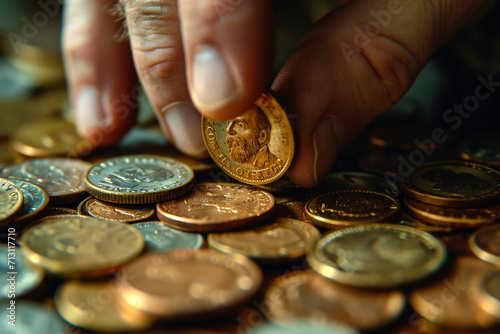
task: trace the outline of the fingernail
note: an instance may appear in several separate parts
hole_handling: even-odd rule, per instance
[[[317,126],[314,133],[313,138],[314,159],[313,162],[313,174],[315,183],[318,184],[319,180],[329,171],[340,151],[345,140],[346,132],[345,127],[339,119],[331,117],[327,117],[320,121]]]
[[[101,110],[101,105],[99,101],[99,94],[96,88],[91,86],[85,86],[80,89],[76,98],[75,109],[75,124],[78,132],[83,136],[88,136],[91,132],[93,130],[100,126],[107,123],[106,117]]]
[[[161,113],[162,113],[166,123],[167,131],[169,132],[176,147],[184,153],[196,157],[205,157],[207,152],[203,140],[201,132],[201,115],[190,102],[175,102],[162,109]]]
[[[197,106],[206,110],[212,110],[217,109],[227,104],[236,98],[239,93],[236,82],[226,61],[217,49],[211,46],[203,46],[198,48],[193,60],[193,100]]]

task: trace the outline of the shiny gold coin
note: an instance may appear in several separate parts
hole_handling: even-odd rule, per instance
[[[442,243],[430,234],[410,227],[386,224],[373,224],[346,228],[325,234],[317,241],[308,255],[307,260],[312,269],[329,279],[349,285],[367,287],[394,287],[420,280],[436,271],[444,264],[446,257],[446,249]]]
[[[468,207],[483,206],[497,201],[500,195],[500,173],[491,168],[470,162],[454,161],[439,162],[429,163],[416,168],[415,172],[401,185],[406,195],[416,200],[433,205],[455,207]]]
[[[93,196],[98,199],[114,203],[127,204],[145,204],[161,202],[181,196],[189,191],[194,183],[194,172],[186,165],[173,159],[152,155],[127,155],[104,160],[90,168],[85,179],[86,190]]]
[[[92,197],[89,197],[81,202],[78,208],[78,214],[90,216],[101,219],[111,221],[127,223],[145,220],[151,218],[156,212],[154,208],[146,206],[127,206],[108,203],[98,200]]]
[[[485,261],[489,262],[498,266],[500,266],[500,245],[499,241],[500,235],[500,225],[498,224],[487,226],[482,228],[477,231],[470,237],[469,242],[470,247],[476,256]]]
[[[381,193],[363,190],[347,190],[333,192],[321,195],[309,200],[306,204],[306,213],[311,221],[316,225],[328,228],[338,225],[343,225],[362,224],[378,222],[387,222],[396,219],[400,212],[400,206],[398,201],[392,197]]]
[[[397,318],[403,310],[405,305],[405,295],[400,291],[385,291],[381,292],[355,289],[330,281],[310,270],[293,272],[275,279],[267,290],[262,304],[268,306],[266,313],[272,322],[279,324],[285,324],[294,320],[304,319],[313,324],[323,324],[329,322],[362,330],[370,330],[378,328],[389,323]]]
[[[76,326],[101,333],[114,332],[121,332],[145,329],[153,324],[152,318],[140,311],[134,311],[130,308],[123,307],[118,293],[120,282],[118,279],[105,282],[90,282],[70,281],[62,284],[58,289],[54,298],[54,302],[58,312],[66,321]]]
[[[211,250],[190,250],[183,249],[160,253],[150,253],[143,256],[122,268],[121,272],[123,276],[120,294],[123,299],[132,306],[142,311],[164,318],[175,319],[219,313],[232,310],[250,298],[258,289],[262,280],[262,275],[258,266],[246,257],[241,255],[230,255]]]
[[[202,133],[207,150],[217,165],[233,178],[244,183],[257,185],[270,183],[277,180],[285,174],[292,161],[294,153],[294,139],[292,129],[286,114],[276,100],[269,94],[262,94],[253,107],[242,115],[226,122],[215,121],[202,116]]]
[[[35,159],[12,165],[3,168],[0,172],[0,176],[28,181],[36,184],[42,187],[49,195],[51,205],[55,205],[74,202],[85,196],[84,177],[91,165],[84,161],[76,159],[62,158],[46,158],[44,159]]]
[[[275,203],[274,197],[269,193],[247,185],[232,183],[201,183],[196,185],[190,193],[178,199],[171,201],[157,204],[157,213],[160,220],[173,227],[183,230],[200,232],[233,230],[258,223],[264,221],[272,216]]]
[[[435,323],[446,326],[462,328],[470,328],[489,327],[499,322],[499,320],[491,316],[481,309],[476,291],[478,290],[474,286],[479,284],[486,274],[494,270],[495,267],[480,260],[472,257],[459,257],[453,264],[453,268],[445,277],[418,289],[412,291],[410,297],[410,302],[413,308],[423,317]]]
[[[446,227],[465,229],[477,228],[479,226],[492,223],[494,221],[500,219],[500,204],[485,207],[469,208],[467,207],[463,208],[445,207],[431,205],[407,198],[405,198],[404,202],[410,213],[417,218],[434,225]]]
[[[479,307],[483,310],[489,314],[497,319],[500,319],[500,271],[496,270],[489,273],[484,276],[480,281],[478,286],[474,286],[478,289],[477,295]]]
[[[6,179],[0,178],[0,226],[5,226],[11,222],[21,213],[23,205],[23,195],[21,191],[16,187],[14,183]]]
[[[48,204],[49,200],[49,196],[45,190],[41,187],[31,182],[21,180],[11,179],[10,180],[23,194],[23,207],[19,217],[16,219],[16,223],[25,222],[29,220],[36,219],[46,208]]]
[[[220,251],[231,254],[241,254],[249,257],[257,261],[262,261],[266,262],[295,260],[305,255],[306,252],[319,237],[320,233],[313,225],[294,219],[281,217],[277,217],[268,224],[247,230],[233,232],[219,233],[213,233],[208,235],[208,242],[211,247]]]
[[[138,230],[123,223],[109,222],[103,220],[69,215],[63,218],[46,221],[34,226],[24,233],[22,237],[23,246],[22,251],[28,262],[38,267],[42,267],[45,271],[53,275],[69,277],[85,277],[98,276],[109,273],[119,266],[140,254],[144,247],[144,238]]]
[[[73,156],[78,155],[78,152],[91,150],[92,146],[89,142],[81,138],[77,133],[74,125],[63,120],[57,119],[43,119],[23,125],[12,135],[11,142],[13,148],[21,154],[32,157],[42,157],[64,155],[68,155]]]

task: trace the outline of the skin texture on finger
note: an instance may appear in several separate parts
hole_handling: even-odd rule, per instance
[[[127,43],[118,42],[114,36],[119,31],[119,25],[112,16],[110,11],[115,2],[106,0],[70,0],[65,2],[64,11],[63,38],[63,50],[66,72],[76,124],[79,133],[91,141],[94,146],[104,146],[113,144],[120,140],[135,123],[137,108],[137,81],[131,57],[130,48]]]
[[[453,20],[432,1],[389,1],[383,0],[359,1],[353,0],[325,17],[315,24],[302,41],[298,49],[287,62],[276,79],[272,88],[278,99],[293,117],[291,121],[296,139],[296,149],[294,161],[287,174],[294,183],[307,187],[315,185],[330,169],[342,146],[354,138],[371,120],[391,107],[410,87],[416,77],[437,47],[457,30],[459,20]],[[456,22],[455,30],[444,22]],[[470,13],[453,13],[466,18]]]
[[[180,150],[189,155],[197,157],[203,157],[207,156],[201,133],[201,116],[191,102],[186,83],[184,55],[181,38],[180,26],[176,0],[122,0],[121,3],[125,10],[131,45],[136,68],[145,91],[157,114],[160,125],[167,136]]]
[[[184,48],[186,55],[188,82],[192,99],[199,110],[206,116],[213,119],[223,121],[236,117],[250,108],[265,88],[272,70],[274,49],[274,36],[270,0],[179,0],[179,8]]]

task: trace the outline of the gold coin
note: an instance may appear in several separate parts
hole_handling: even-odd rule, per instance
[[[214,234],[214,233],[208,235],[208,242],[211,247],[220,251],[231,254],[241,254],[249,257],[257,261],[280,261],[295,260],[305,255],[306,252],[319,237],[320,233],[313,225],[294,219],[281,217],[277,217],[268,224],[247,230]]]
[[[455,161],[443,161],[426,164],[418,167],[415,171],[401,186],[406,195],[416,200],[433,205],[441,206],[460,207],[469,207],[482,206],[496,202],[500,194],[500,173],[491,168],[473,163],[469,162]]]
[[[495,269],[495,267],[480,260],[472,257],[460,257],[453,263],[453,267],[451,271],[447,273],[445,277],[435,281],[425,286],[412,291],[410,297],[410,302],[413,308],[422,316],[428,320],[437,324],[446,326],[462,328],[468,328],[489,327],[499,322],[499,319],[493,317],[482,310],[480,306],[475,286],[478,285],[485,275]]]
[[[202,116],[202,132],[204,141],[208,151],[215,163],[231,177],[241,182],[254,185],[271,183],[283,176],[291,164],[294,153],[294,141],[292,129],[286,114],[276,100],[269,94],[262,94],[253,107],[240,116],[226,122],[215,121]]]
[[[9,180],[23,193],[23,207],[19,217],[16,219],[16,223],[25,222],[29,220],[34,219],[42,213],[46,208],[48,204],[49,200],[49,196],[45,190],[41,187],[31,182],[21,180],[13,179]]]
[[[105,220],[125,223],[141,221],[151,218],[156,212],[154,208],[147,206],[127,206],[108,203],[98,200],[92,197],[89,197],[81,202],[77,209],[79,215],[86,215]]]
[[[349,285],[367,287],[392,287],[410,283],[427,277],[442,266],[446,258],[446,249],[442,242],[425,232],[410,227],[386,224],[374,224],[346,228],[325,234],[317,241],[308,255],[307,260],[312,269],[329,279]]]
[[[500,233],[500,227],[499,223],[494,225],[486,226],[477,231],[470,237],[469,242],[470,247],[476,256],[483,260],[494,264],[500,267],[500,245],[499,241]]]
[[[123,223],[109,222],[103,220],[69,215],[62,218],[49,220],[34,226],[24,233],[22,237],[23,246],[22,251],[28,262],[43,269],[50,274],[68,277],[83,277],[98,276],[109,273],[119,266],[140,254],[144,247],[144,238],[138,230]]]
[[[266,313],[272,322],[279,324],[285,324],[293,320],[304,319],[313,324],[323,324],[329,322],[362,330],[370,330],[378,328],[396,319],[404,309],[405,303],[405,295],[400,291],[376,291],[355,289],[330,281],[310,270],[293,272],[277,278],[271,282],[270,286],[267,290],[262,304],[268,306]]]
[[[500,271],[496,270],[488,273],[481,279],[478,286],[474,286],[478,289],[477,295],[479,305],[484,311],[497,319],[500,319]]]
[[[57,290],[54,298],[54,302],[58,312],[66,321],[76,326],[102,333],[113,332],[121,332],[144,329],[152,325],[153,321],[152,317],[139,311],[134,311],[130,308],[123,307],[119,295],[120,280],[112,280],[105,282],[90,282],[70,281],[62,284]]]
[[[127,204],[144,204],[155,203],[172,199],[183,195],[191,189],[194,183],[194,173],[190,167],[176,160],[164,157],[152,155],[127,155],[103,160],[90,168],[85,179],[86,189],[90,194],[98,199],[114,203]]]
[[[41,157],[63,155],[68,155],[73,156],[78,155],[78,152],[85,152],[90,150],[92,146],[89,142],[81,138],[77,133],[74,125],[66,121],[57,119],[43,119],[23,125],[12,135],[11,142],[12,146],[18,153],[32,157]]]
[[[23,205],[23,195],[21,191],[16,187],[14,183],[6,179],[0,178],[0,226],[4,226],[12,222],[21,212]]]
[[[123,276],[120,294],[123,299],[132,306],[142,311],[164,318],[174,319],[211,314],[233,310],[237,306],[248,300],[258,289],[262,280],[262,275],[258,266],[245,256],[235,254],[230,255],[211,250],[193,250],[182,249],[161,253],[148,253],[122,268],[121,272]]]
[[[168,225],[183,230],[195,232],[222,231],[241,228],[245,226],[253,225],[266,220],[272,216],[275,203],[274,197],[269,193],[247,185],[232,183],[201,183],[196,185],[190,193],[178,199],[171,201],[157,204],[157,216]]]
[[[306,204],[306,213],[313,223],[319,226],[330,228],[337,225],[342,225],[363,224],[376,222],[391,221],[398,217],[400,211],[400,206],[398,201],[394,198],[388,195],[376,192],[364,190],[346,190],[333,192],[321,195],[309,200]]]

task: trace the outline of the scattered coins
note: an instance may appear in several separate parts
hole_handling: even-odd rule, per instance
[[[49,196],[45,190],[41,187],[31,182],[21,180],[11,179],[10,181],[22,192],[23,196],[23,207],[20,216],[15,220],[18,222],[25,221],[36,218],[39,215],[45,210],[48,204],[49,200]]]
[[[444,264],[446,257],[446,249],[444,244],[428,233],[409,227],[385,224],[374,224],[346,228],[325,234],[316,242],[307,258],[308,263],[315,271],[329,279],[349,285],[364,287],[394,287],[423,279],[436,271]]]
[[[294,153],[294,139],[291,126],[285,112],[274,98],[269,94],[262,94],[253,107],[243,114],[227,122],[215,121],[202,116],[202,133],[207,150],[217,165],[231,177],[244,183],[256,185],[261,184],[267,184],[277,180],[283,176],[288,169],[292,161]]]
[[[84,215],[106,220],[125,223],[135,222],[145,220],[151,218],[156,212],[154,208],[146,206],[129,206],[113,204],[100,201],[92,197],[89,197],[81,202],[77,210],[79,215]]]
[[[477,231],[470,237],[469,242],[470,247],[474,254],[484,261],[500,266],[500,225],[498,224],[487,226],[482,228]]]
[[[22,209],[23,201],[23,195],[21,191],[10,181],[5,179],[0,178],[0,226],[9,224],[11,222],[19,215]]]
[[[201,234],[191,233],[187,233],[170,227],[161,222],[144,222],[140,223],[131,224],[143,234],[146,244],[146,249],[150,251],[164,251],[182,248],[199,249],[203,246],[204,242],[203,236]]]
[[[171,226],[182,230],[198,232],[203,232],[239,229],[246,226],[254,225],[267,219],[272,215],[275,203],[274,197],[267,192],[250,186],[234,183],[206,183],[197,184],[190,193],[178,199],[157,204],[157,215],[162,221]]]
[[[131,155],[107,159],[100,162],[90,168],[85,179],[86,189],[92,196],[105,201],[122,204],[145,204],[161,202],[181,196],[190,190],[193,186],[194,173],[190,167],[178,161],[165,157],[150,155]]]

